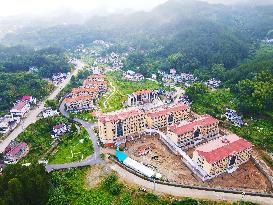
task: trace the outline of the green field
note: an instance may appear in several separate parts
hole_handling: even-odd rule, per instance
[[[107,98],[113,91],[113,90],[110,85],[109,87],[110,91],[108,95],[104,97],[99,101],[99,105],[103,112],[109,112],[117,110],[123,108],[123,104],[122,103],[127,100],[127,95],[132,93],[138,90],[147,89],[157,89],[165,87],[163,85],[153,81],[147,80],[146,80],[142,82],[134,82],[123,80],[121,73],[108,72],[107,77],[108,81],[112,83],[112,85],[116,88],[116,92],[110,97],[107,101]],[[105,108],[103,104],[106,100],[108,106]]]
[[[56,152],[50,156],[49,157],[49,163],[52,164],[58,164],[74,162],[83,160],[84,159],[88,156],[90,156],[93,152],[93,148],[92,143],[87,132],[84,128],[81,128],[80,133],[74,134],[75,135],[70,135],[63,139],[61,143],[59,145]],[[84,142],[80,142],[81,139]]]

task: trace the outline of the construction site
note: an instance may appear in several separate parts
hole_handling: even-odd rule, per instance
[[[180,184],[195,186],[202,186],[206,187],[226,189],[230,189],[248,192],[272,192],[272,188],[270,183],[267,178],[263,175],[251,160],[250,160],[238,168],[235,172],[231,173],[225,173],[218,176],[212,179],[207,180],[203,181],[191,171],[181,159],[181,156],[173,153],[168,147],[163,144],[158,135],[147,135],[133,141],[127,142],[124,148],[126,154],[133,159],[139,162],[157,172],[161,174],[163,180],[173,183]],[[187,154],[191,157],[191,150],[188,150]]]

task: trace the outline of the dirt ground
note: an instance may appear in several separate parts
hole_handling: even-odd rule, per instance
[[[168,181],[182,184],[197,185],[213,187],[230,188],[236,189],[244,191],[249,191],[268,192],[272,191],[270,187],[270,183],[264,175],[263,176],[251,161],[250,161],[241,166],[238,170],[231,174],[226,173],[215,178],[207,181],[203,182],[196,176],[191,173],[191,172],[182,161],[180,157],[172,154],[166,146],[162,144],[160,140],[156,137],[152,137],[143,137],[142,140],[128,142],[125,151],[130,157],[144,164],[162,174],[163,178]],[[140,152],[144,156],[139,156]]]
[[[94,165],[89,171],[86,177],[86,187],[91,188],[93,188],[99,185],[103,178],[105,178],[105,176],[110,175],[112,172],[111,168],[110,168],[106,165]]]

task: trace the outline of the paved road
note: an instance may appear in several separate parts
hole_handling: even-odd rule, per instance
[[[84,63],[80,62],[82,61],[77,60],[76,62],[75,60],[76,65],[76,69],[67,77],[67,79],[56,88],[43,102],[33,109],[29,111],[26,118],[24,119],[23,120],[19,126],[11,132],[7,138],[1,142],[0,147],[0,153],[2,153],[11,141],[17,138],[19,134],[20,134],[31,124],[36,122],[38,114],[44,109],[46,100],[51,100],[56,98],[56,97],[61,91],[70,81],[71,77],[77,75],[78,72],[84,67]]]
[[[241,194],[236,194],[220,192],[210,191],[201,190],[186,188],[177,187],[164,185],[160,184],[156,184],[155,189],[157,193],[162,194],[168,194],[179,197],[190,197],[198,199],[206,199],[218,201],[219,200],[225,200],[235,202],[239,201],[243,198]],[[129,183],[133,183],[145,188],[153,190],[154,188],[154,184],[139,177],[134,175],[115,164],[114,163],[111,167],[111,168],[118,173],[120,177]],[[249,201],[261,204],[268,205],[273,205],[272,198],[267,197],[251,196],[246,195],[243,199],[245,201]]]
[[[100,148],[98,145],[98,140],[93,130],[93,128],[97,126],[97,125],[93,123],[89,123],[84,121],[80,119],[74,118],[73,120],[81,124],[87,131],[93,144],[94,150],[94,151],[93,155],[90,156],[86,158],[86,159],[79,162],[62,164],[49,164],[45,166],[47,172],[52,172],[50,171],[65,169],[78,167],[82,167],[96,164],[100,164],[105,163],[100,157]],[[69,118],[69,115],[65,110],[64,102],[62,102],[59,109],[62,114],[66,117]]]

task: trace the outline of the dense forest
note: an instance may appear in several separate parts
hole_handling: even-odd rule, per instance
[[[41,99],[52,91],[53,87],[49,82],[42,78],[50,78],[54,73],[65,72],[70,71],[70,67],[68,63],[68,60],[65,56],[63,50],[55,48],[48,48],[40,50],[36,50],[26,47],[21,46],[11,47],[6,47],[0,46],[0,82],[1,90],[0,97],[1,101],[0,108],[1,111],[0,114],[4,114],[4,112],[10,108],[17,99],[24,95],[30,95],[34,96],[39,99]],[[29,68],[35,68],[34,72],[29,72]]]

